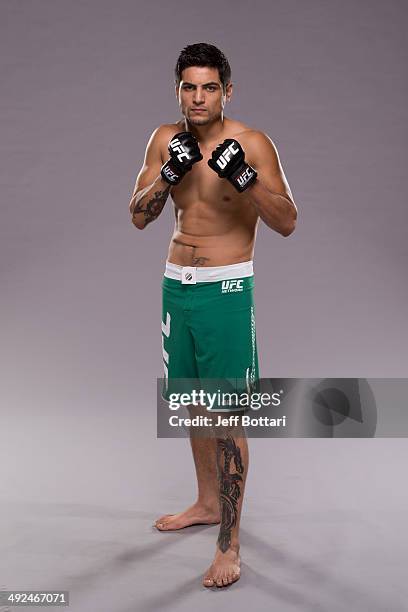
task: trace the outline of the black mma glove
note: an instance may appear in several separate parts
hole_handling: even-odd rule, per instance
[[[243,192],[248,187],[257,179],[257,171],[245,162],[245,154],[239,142],[233,139],[227,139],[221,144],[219,144],[213,152],[211,157],[208,161],[208,165],[217,173],[220,178],[226,178],[239,192]]]
[[[189,132],[180,132],[173,137],[169,142],[168,146],[168,150],[170,154],[170,159],[161,167],[161,177],[171,185],[177,185],[188,171],[192,168],[193,164],[203,159],[197,140],[193,134]]]

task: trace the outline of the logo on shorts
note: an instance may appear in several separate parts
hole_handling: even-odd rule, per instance
[[[185,276],[186,279],[188,280],[192,280],[192,278],[193,278],[191,273],[187,273]]]
[[[165,324],[162,320],[161,326],[162,330],[162,353],[163,357],[164,375],[166,391],[168,387],[168,375],[169,355],[164,346],[164,337],[169,338],[170,332],[171,316],[169,312],[166,312],[166,320]]]
[[[243,279],[230,279],[232,280],[228,280],[222,281],[222,293],[235,292],[242,292],[243,290]]]

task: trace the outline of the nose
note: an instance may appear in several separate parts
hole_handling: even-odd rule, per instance
[[[204,103],[204,89],[199,86],[195,89],[193,99],[194,104],[198,105]]]

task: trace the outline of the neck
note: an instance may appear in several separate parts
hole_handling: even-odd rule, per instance
[[[186,119],[184,119],[185,128],[196,136],[197,140],[204,144],[208,141],[212,141],[222,134],[224,129],[225,119],[222,114],[220,117],[212,122],[202,126],[193,124]]]

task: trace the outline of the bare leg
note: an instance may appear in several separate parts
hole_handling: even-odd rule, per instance
[[[196,524],[215,524],[220,522],[219,495],[219,489],[217,473],[216,451],[217,447],[215,438],[209,432],[204,432],[204,435],[196,435],[197,432],[190,428],[190,439],[197,477],[198,493],[197,501],[191,506],[184,511],[173,515],[165,515],[159,518],[155,524],[156,528],[162,531],[175,530],[190,526]],[[191,406],[189,410],[191,418],[198,414],[205,414],[205,408],[200,408]]]
[[[239,529],[246,477],[248,469],[249,458],[247,440],[243,429],[239,427],[233,429],[222,437],[217,438],[217,463],[219,474],[219,482],[221,517],[221,522],[214,561],[205,574],[202,584],[207,587],[214,586],[226,586],[239,579],[240,575],[239,536]]]

